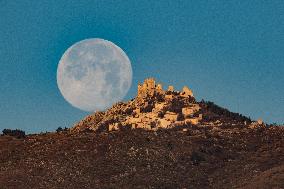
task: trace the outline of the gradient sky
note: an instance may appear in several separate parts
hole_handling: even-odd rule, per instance
[[[169,1],[164,0],[158,1],[93,1],[61,0],[20,1],[0,0],[0,130],[5,128],[22,129],[29,133],[54,130],[58,127],[69,127],[88,114],[73,107],[65,101],[58,89],[56,81],[56,72],[58,63],[65,50],[74,43],[87,38],[101,38],[109,40],[121,47],[127,54],[132,62],[133,70],[133,84],[125,100],[135,97],[137,83],[142,81],[147,77],[154,77],[165,86],[171,84],[180,90],[184,84],[192,88],[198,100],[203,98],[214,102],[233,111],[249,116],[254,119],[262,118],[267,122],[284,123],[284,0],[263,1],[259,0],[241,1],[179,1],[175,0]]]

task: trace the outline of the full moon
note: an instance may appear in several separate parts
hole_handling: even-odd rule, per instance
[[[80,41],[68,48],[61,58],[57,70],[57,82],[59,90],[65,99],[73,106],[82,110],[91,112],[104,110],[123,99],[131,86],[132,78],[132,70],[131,63],[125,52],[120,47],[109,41],[102,39],[94,38]]]

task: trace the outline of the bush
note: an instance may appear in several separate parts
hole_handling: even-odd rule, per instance
[[[3,135],[16,137],[19,138],[24,138],[26,136],[24,131],[18,129],[14,130],[9,129],[5,129],[2,131]]]
[[[64,132],[64,131],[68,131],[68,128],[66,127],[63,129],[62,127],[58,127],[56,130],[57,133]]]
[[[212,102],[208,101],[201,100],[200,104],[203,109],[208,112],[215,113],[211,115],[204,116],[205,120],[209,121],[214,120],[214,118],[220,119],[220,115],[223,118],[231,118],[231,119],[244,122],[245,121],[249,123],[251,123],[251,119],[250,118],[238,113],[234,113],[229,111],[228,109],[224,108],[221,107]],[[205,113],[204,111],[203,114]]]

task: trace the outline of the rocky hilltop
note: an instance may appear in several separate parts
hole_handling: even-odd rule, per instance
[[[186,86],[183,87],[182,91],[175,91],[173,86],[168,86],[167,90],[163,90],[162,84],[157,84],[153,78],[150,78],[145,80],[143,84],[138,84],[138,89],[137,96],[129,102],[115,104],[112,108],[104,112],[97,112],[88,116],[73,127],[71,130],[75,132],[89,130],[100,132],[107,131],[107,132],[120,130],[123,129],[142,129],[154,131],[161,129],[182,128],[185,130],[189,127],[194,125],[199,126],[212,126],[217,127],[216,129],[228,126],[235,127],[255,127],[265,125],[260,121],[252,123],[250,119],[237,113],[233,113],[210,102],[200,101],[202,102],[197,102],[191,89]]]
[[[74,189],[83,188],[89,189],[98,188],[157,188],[161,189],[190,188],[211,188],[268,189],[273,188],[277,189],[284,188],[284,127],[264,124],[261,120],[253,121],[243,115],[231,112],[210,102],[203,101],[197,102],[192,92],[187,86],[180,91],[175,91],[171,85],[167,90],[163,90],[162,85],[149,78],[143,84],[138,86],[138,92],[136,97],[128,102],[118,103],[104,112],[97,112],[87,117],[69,129],[57,129],[57,132],[27,135],[19,130],[5,130],[0,138],[0,189],[9,189],[70,188]]]

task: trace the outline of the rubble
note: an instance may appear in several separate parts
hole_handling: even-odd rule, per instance
[[[173,92],[174,92],[174,87],[172,86],[168,86],[168,90],[166,91]]]
[[[153,78],[147,78],[143,84],[138,84],[137,91],[137,97],[131,101],[126,103],[118,103],[101,115],[98,113],[87,117],[72,128],[71,131],[80,131],[88,128],[92,128],[92,130],[107,131],[115,131],[119,130],[118,123],[122,125],[130,125],[132,129],[137,129],[137,128],[155,131],[160,128],[169,128],[191,124],[199,124],[203,117],[197,114],[200,110],[200,106],[196,102],[190,89],[184,86],[182,92],[174,91],[174,86],[169,86],[167,91],[163,90],[162,84],[157,83]],[[101,119],[93,122],[94,117],[99,115]],[[100,127],[108,127],[106,128],[99,128]]]
[[[156,131],[159,129],[165,129],[177,127],[189,127],[192,125],[199,125],[211,127],[240,127],[256,128],[260,125],[265,125],[262,120],[252,123],[250,119],[236,113],[229,112],[229,111],[218,106],[211,102],[206,103],[205,101],[197,102],[194,97],[192,90],[185,85],[181,91],[175,91],[173,86],[169,85],[167,91],[163,90],[162,84],[156,82],[154,78],[147,78],[142,84],[138,84],[137,91],[137,96],[129,102],[120,102],[116,104],[111,108],[104,112],[96,112],[92,115],[88,116],[73,127],[71,131],[79,132],[86,130],[90,130],[98,132],[109,132],[121,130],[125,127],[133,129],[143,129],[152,131]]]
[[[192,90],[191,90],[186,86],[184,86],[182,90],[181,96],[184,97],[194,97],[193,94]]]

